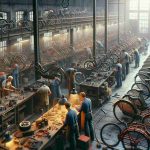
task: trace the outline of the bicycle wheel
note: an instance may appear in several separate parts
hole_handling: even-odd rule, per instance
[[[119,57],[115,54],[111,54],[110,58],[113,60],[113,64],[116,64],[118,60]]]
[[[144,84],[145,82],[146,84],[145,79],[149,79],[149,76],[145,75],[147,74],[142,73],[138,73],[135,77],[135,82],[139,82],[141,80]]]
[[[147,99],[149,96],[150,91],[149,87],[145,84],[141,82],[136,82],[138,83],[134,83],[131,88],[132,89],[138,89],[143,90],[143,93],[142,94],[144,99]]]
[[[120,141],[119,138],[118,138],[121,133],[121,128],[117,125],[113,123],[107,123],[109,124],[105,124],[102,128],[100,132],[100,136],[103,143],[109,147],[114,147],[118,145]]]
[[[142,122],[142,123],[147,124],[149,124],[150,126],[150,114],[147,114],[143,117]]]
[[[84,67],[86,70],[90,70],[94,69],[96,65],[95,64],[93,60],[87,60],[86,62],[85,60]]]
[[[137,131],[133,130],[134,131],[128,131],[123,135],[122,140],[123,148],[124,146],[125,150],[149,150],[149,143],[147,139],[144,134],[141,133]]]
[[[82,83],[85,79],[85,77],[83,73],[81,72],[76,72],[75,75],[75,83],[78,84]]]
[[[136,89],[132,89],[128,91],[127,94],[127,95],[131,95],[135,97],[139,97],[140,91],[139,93]]]
[[[139,97],[138,97],[131,98],[130,96],[126,95],[125,95],[121,98],[128,100],[132,102],[133,105],[134,103],[134,106],[140,110],[143,110],[144,106],[142,102]],[[132,95],[131,94],[131,96],[132,96]]]
[[[110,71],[110,65],[107,63],[102,63],[99,68],[98,71],[98,72],[103,71],[101,72],[106,72]]]
[[[118,101],[114,104],[113,111],[115,117],[119,122],[127,124],[133,122],[133,120],[134,120],[137,113],[137,109],[135,107],[130,101],[124,100],[120,100]]]

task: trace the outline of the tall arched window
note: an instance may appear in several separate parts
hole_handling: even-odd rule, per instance
[[[5,12],[0,12],[0,19],[4,19],[7,20],[7,13]]]

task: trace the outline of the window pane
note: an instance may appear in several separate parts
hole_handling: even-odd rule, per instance
[[[150,1],[148,0],[140,0],[140,10],[149,10]]]
[[[130,10],[138,10],[138,0],[130,0]]]
[[[148,20],[140,20],[139,23],[139,27],[140,33],[148,33]]]
[[[138,19],[143,20],[147,20],[148,22],[148,13],[140,13],[140,17],[139,15],[140,18]]]
[[[29,14],[29,20],[32,21],[33,21],[33,11],[30,11]]]
[[[130,13],[129,15],[129,19],[138,19],[138,13]]]
[[[24,11],[17,11],[16,14],[16,22],[18,22],[18,21],[23,19],[23,17]]]
[[[7,13],[5,12],[0,12],[0,19],[6,19],[7,21]]]

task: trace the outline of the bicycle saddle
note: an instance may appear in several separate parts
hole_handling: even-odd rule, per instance
[[[138,97],[132,96],[132,95],[127,94],[123,96],[123,98],[128,97],[129,99],[136,100],[140,98]]]

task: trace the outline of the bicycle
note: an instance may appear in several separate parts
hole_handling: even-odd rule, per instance
[[[53,77],[54,76],[59,77],[59,78],[61,82],[59,83],[62,83],[63,79],[66,78],[66,74],[63,68],[59,67],[56,63],[53,63],[47,66],[47,69],[46,69],[43,67],[42,66],[39,62],[36,66],[35,64],[35,67],[40,74],[43,78],[52,79]],[[78,84],[79,84],[85,80],[85,77],[83,73],[81,72],[76,71],[74,76],[75,80],[75,83]]]
[[[141,122],[146,122],[143,120],[147,120],[144,118],[148,118],[150,117],[149,112],[150,114],[150,108],[146,107],[145,109],[142,108],[141,110],[141,100],[140,102],[138,98],[137,99],[133,99],[135,100],[130,101],[126,99],[121,99],[116,102],[113,107],[113,112],[116,119],[120,122],[126,124],[130,124],[135,120],[137,119],[143,121]]]
[[[122,129],[116,124],[112,123],[108,123],[103,126],[100,132],[100,136],[103,143],[107,146],[111,148],[117,146],[121,140],[123,146],[125,150],[149,150],[150,144],[150,133],[149,128],[150,130],[150,125],[148,124],[134,123],[127,127],[123,129]]]

